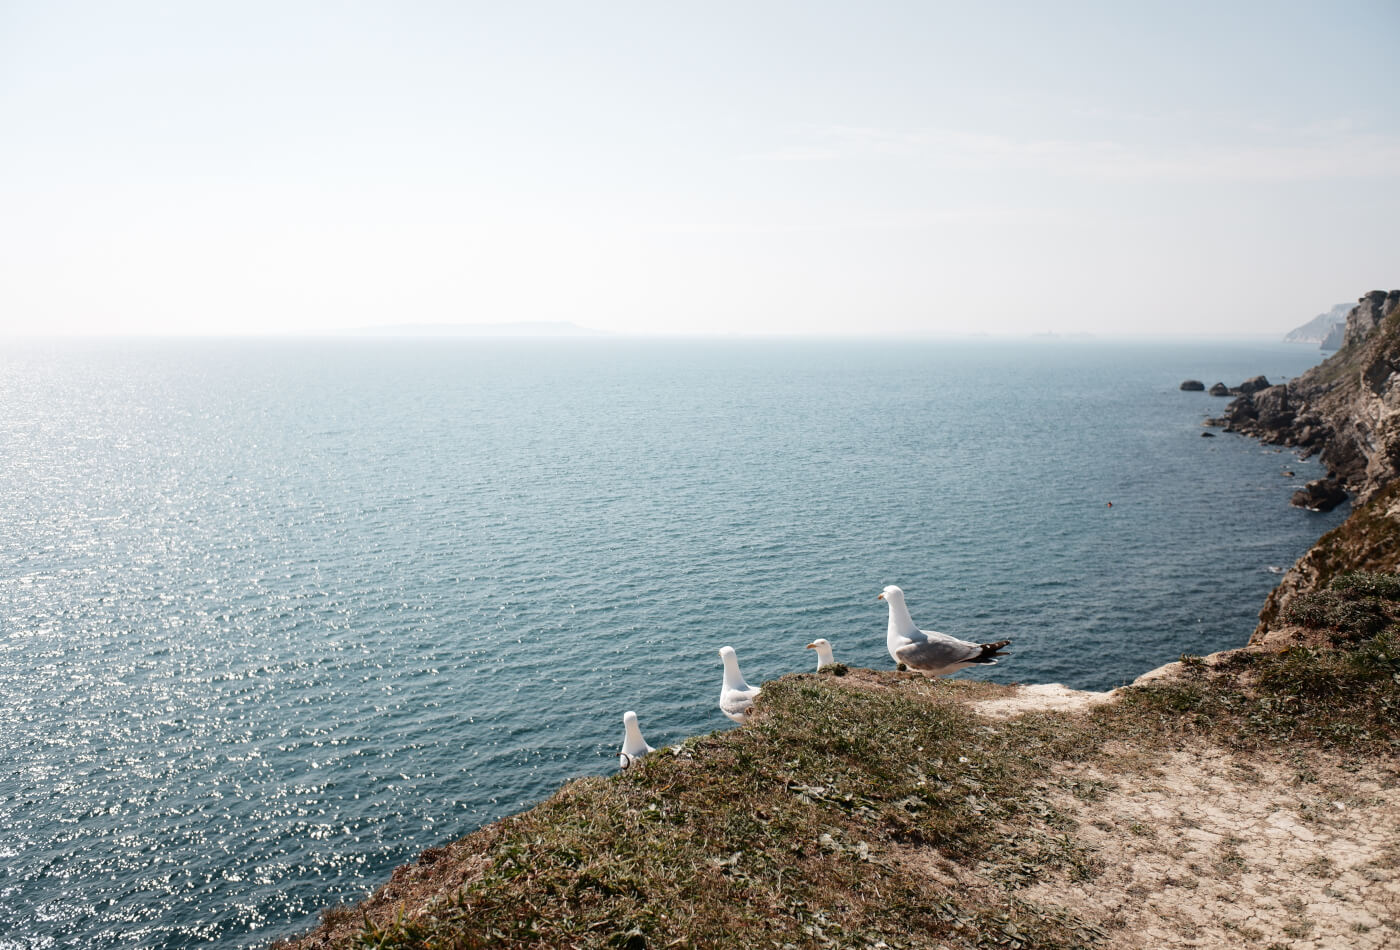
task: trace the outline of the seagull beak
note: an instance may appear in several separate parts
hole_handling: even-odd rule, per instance
[[[884,600],[885,596],[882,591],[882,593],[878,595],[877,596],[877,600]]]
[[[806,647],[806,649],[814,649],[816,648],[816,644],[814,643],[809,643]]]

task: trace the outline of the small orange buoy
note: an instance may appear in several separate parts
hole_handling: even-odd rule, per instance
[[[1111,508],[1112,506],[1113,508],[1113,504],[1110,500],[1107,504],[1107,507]]]

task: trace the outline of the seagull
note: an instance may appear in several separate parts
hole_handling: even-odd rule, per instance
[[[739,724],[745,724],[753,704],[760,692],[760,688],[748,686],[740,671],[735,652],[732,647],[726,646],[719,650],[724,666],[724,673],[719,705],[722,712],[729,718]]]
[[[887,647],[896,664],[931,677],[946,675],[976,664],[993,665],[998,661],[994,657],[1007,655],[998,651],[1012,641],[1006,640],[983,644],[971,643],[942,633],[919,630],[915,625],[904,602],[904,594],[901,588],[890,584],[876,598],[886,600],[889,610],[889,619],[887,631]]]
[[[833,665],[836,663],[829,641],[824,638],[819,638],[807,645],[806,649],[814,649],[817,651],[818,661],[817,669],[819,671],[825,667]]]
[[[635,711],[626,711],[623,716],[625,730],[624,739],[619,756],[620,768],[625,770],[649,753],[655,750],[645,742],[640,731]]]

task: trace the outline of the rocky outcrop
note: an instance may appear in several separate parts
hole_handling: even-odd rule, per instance
[[[1329,473],[1293,494],[1293,505],[1319,511],[1331,510],[1353,495],[1356,509],[1345,524],[1325,537],[1287,573],[1262,610],[1256,637],[1265,635],[1292,597],[1328,583],[1334,576],[1348,570],[1395,570],[1400,567],[1400,478],[1400,317],[1400,291],[1373,291],[1362,297],[1347,317],[1342,348],[1319,365],[1284,385],[1256,387],[1253,379],[1238,387],[1240,394],[1225,410],[1225,429],[1295,448],[1305,457],[1319,454]]]
[[[1377,290],[1370,292],[1359,300],[1358,304],[1348,315],[1344,337],[1344,346],[1363,343],[1381,322],[1392,313],[1400,302],[1400,289],[1387,292]]]
[[[1319,453],[1328,470],[1328,480],[1363,501],[1400,472],[1400,337],[1400,291],[1374,291],[1363,296],[1347,317],[1345,346],[1322,363],[1284,385],[1270,386],[1259,376],[1240,385],[1240,396],[1226,408],[1226,429],[1253,436],[1269,443],[1293,446],[1307,456]],[[1326,496],[1335,495],[1329,484]]]
[[[1315,511],[1330,511],[1345,501],[1348,497],[1339,480],[1332,478],[1312,480],[1304,488],[1294,492],[1291,502],[1294,506]]]
[[[1205,387],[1202,381],[1191,379],[1181,382],[1179,389],[1182,391],[1204,391]]]
[[[1222,397],[1232,395],[1231,390],[1225,386],[1223,382],[1217,382],[1210,387],[1209,391],[1209,395]]]
[[[1271,385],[1265,376],[1260,375],[1242,382],[1234,391],[1242,395],[1246,395],[1261,391],[1270,387]]]

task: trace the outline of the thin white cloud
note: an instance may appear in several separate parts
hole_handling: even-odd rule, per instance
[[[1338,120],[1298,130],[1267,129],[1274,142],[1251,144],[1170,145],[1153,147],[1108,140],[1031,139],[948,128],[910,132],[841,126],[827,129],[816,135],[817,141],[750,155],[752,161],[832,161],[881,158],[910,158],[945,168],[1023,170],[1071,176],[1133,180],[1218,181],[1266,181],[1279,182],[1352,178],[1392,178],[1400,176],[1400,136],[1355,133],[1347,120]]]

